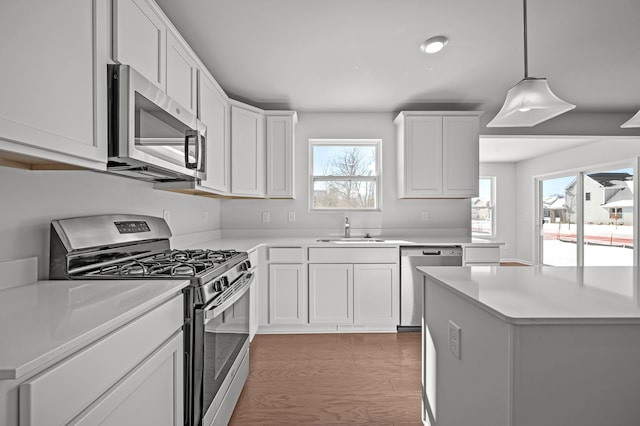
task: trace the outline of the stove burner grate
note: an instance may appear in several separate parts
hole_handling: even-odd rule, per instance
[[[219,266],[241,253],[234,250],[212,250],[198,249],[196,250],[173,250],[152,255],[146,258],[134,260],[112,265],[102,267],[90,275],[109,276],[130,276],[134,277],[153,276],[196,276]]]

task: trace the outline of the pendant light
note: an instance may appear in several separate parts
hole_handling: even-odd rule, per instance
[[[575,106],[560,99],[549,88],[546,78],[536,78],[528,76],[527,20],[527,9],[526,0],[523,0],[524,32],[524,79],[509,90],[504,104],[502,108],[492,121],[488,123],[486,127],[531,127],[575,108]]]
[[[621,128],[633,128],[640,127],[640,109],[633,117],[623,124],[622,123]]]

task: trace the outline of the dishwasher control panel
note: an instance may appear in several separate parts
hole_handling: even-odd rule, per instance
[[[462,256],[463,251],[461,246],[425,246],[423,247],[403,247],[401,250],[401,256]]]

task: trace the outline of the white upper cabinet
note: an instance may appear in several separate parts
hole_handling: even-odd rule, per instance
[[[266,111],[266,185],[266,196],[273,198],[294,198],[294,145],[295,141],[294,134],[294,127],[297,122],[297,114],[292,111]]]
[[[109,54],[109,3],[104,1],[68,0],[62,5],[45,0],[3,2],[0,17],[0,34],[2,57],[2,77],[0,81],[0,165],[30,168],[44,168],[76,166],[102,170],[106,168],[107,146],[107,129],[106,66]]]
[[[433,197],[470,198],[478,195],[479,161],[479,116],[482,112],[401,112],[394,121],[398,128],[398,189],[400,198],[426,198]]]
[[[231,107],[231,191],[233,195],[255,197],[264,197],[265,189],[265,158],[263,114],[261,110],[235,102]]]
[[[201,189],[207,189],[224,194],[230,192],[230,146],[229,129],[230,119],[228,99],[213,79],[205,72],[201,71],[199,81],[199,117],[207,127],[207,142],[205,155],[206,167],[206,179],[200,181]]]
[[[197,105],[198,83],[197,85],[198,69],[197,64],[191,51],[181,39],[181,38],[172,31],[168,29],[167,34],[166,57],[166,93],[193,114],[197,115]]]
[[[455,197],[473,197],[478,196],[479,184],[479,116],[445,116],[442,118],[443,128],[443,195]]]
[[[113,0],[113,60],[123,64],[130,65],[149,80],[162,89],[166,89],[166,38],[167,28],[163,16],[157,9],[155,3],[150,0]]]

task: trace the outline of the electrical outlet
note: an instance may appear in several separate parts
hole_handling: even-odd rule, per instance
[[[461,328],[453,322],[449,320],[449,347],[450,351],[457,359],[461,359]]]
[[[169,226],[170,223],[170,211],[168,210],[164,210],[163,208],[163,217],[165,221]]]
[[[420,214],[420,218],[422,222],[427,222],[429,219],[429,211],[421,211]]]
[[[269,223],[270,221],[270,212],[268,211],[263,211],[262,214],[262,222],[265,223]]]
[[[288,214],[288,222],[295,222],[296,220],[296,216],[295,211],[289,211]]]

